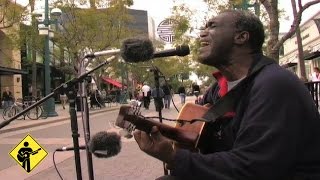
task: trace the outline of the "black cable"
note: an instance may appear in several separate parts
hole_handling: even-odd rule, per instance
[[[55,169],[59,176],[61,180],[63,180],[63,179],[58,169],[57,168],[55,161],[55,153],[57,152],[56,149],[53,153],[53,162]]]

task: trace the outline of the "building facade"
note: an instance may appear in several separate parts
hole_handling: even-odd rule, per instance
[[[315,57],[310,59],[306,58],[312,54],[318,52],[320,49],[320,10],[319,12],[309,19],[304,23],[300,25],[300,29],[301,33],[302,43],[304,54],[305,59],[304,61],[306,69],[306,73],[309,81],[312,71],[313,67],[320,67],[320,58],[315,56]],[[289,64],[294,65],[289,67],[290,71],[291,70],[299,76],[300,68],[299,70],[298,59],[298,48],[297,44],[296,35],[294,35],[286,41],[283,45],[283,55],[280,55],[279,64],[284,65]]]
[[[26,72],[22,71],[21,68],[21,54],[19,49],[15,48],[14,41],[10,36],[10,32],[14,32],[20,27],[17,25],[15,25],[9,28],[5,28],[0,30],[0,82],[1,98],[3,92],[6,87],[8,87],[13,94],[16,99],[22,98],[23,97],[22,90],[22,79],[21,74],[26,74]]]

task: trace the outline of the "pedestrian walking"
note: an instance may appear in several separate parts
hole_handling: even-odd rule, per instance
[[[186,96],[185,88],[182,84],[178,89],[178,93],[180,97],[180,102],[181,104],[185,104],[185,100]]]
[[[65,92],[63,90],[60,95],[60,101],[63,108],[64,110],[65,108],[65,106],[67,102],[67,96]]]
[[[143,104],[145,109],[149,109],[150,99],[151,94],[151,90],[150,86],[146,85],[148,84],[146,83],[145,82],[141,89],[142,91],[143,100]]]
[[[151,91],[151,96],[153,97],[156,110],[158,112],[163,109],[164,106],[163,99],[165,95],[165,94],[162,88],[159,87],[157,90],[157,88],[153,88]]]
[[[164,93],[164,108],[170,109],[170,104],[172,97],[171,93],[172,87],[172,86],[167,83],[165,83],[162,87],[162,89]]]
[[[14,98],[11,91],[10,92],[9,87],[5,87],[5,90],[2,95],[3,106],[3,110],[4,109],[12,105],[13,103]]]

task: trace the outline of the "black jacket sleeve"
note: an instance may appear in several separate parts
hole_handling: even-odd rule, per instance
[[[244,115],[241,117],[235,117],[232,123],[240,126],[231,128],[234,133],[234,138],[233,147],[228,151],[223,151],[205,155],[191,152],[187,150],[179,149],[176,154],[175,159],[174,175],[183,179],[191,179],[232,180],[281,180],[291,176],[299,165],[314,158],[316,159],[311,162],[319,164],[319,154],[320,146],[318,142],[310,142],[312,138],[320,139],[320,135],[317,132],[320,127],[319,120],[319,116],[309,93],[302,83],[297,78],[285,71],[281,70],[279,71],[278,66],[272,65],[264,70],[256,78],[250,91],[247,99],[248,103],[244,113],[235,112]],[[309,158],[306,152],[314,156]]]

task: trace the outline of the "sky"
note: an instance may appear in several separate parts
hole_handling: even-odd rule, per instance
[[[135,9],[146,10],[149,16],[153,18],[157,27],[160,22],[170,16],[172,7],[174,6],[173,0],[134,0],[134,5],[130,8]],[[291,2],[290,0],[279,0],[279,9],[283,9],[286,11],[286,15],[288,20],[283,19],[280,23],[280,32],[286,32],[289,30],[291,23],[293,19],[292,13]],[[179,2],[183,2],[188,5],[193,9],[196,10],[206,9],[206,7],[202,0],[178,0]],[[318,12],[320,8],[320,3],[307,9],[303,14],[302,23],[311,17],[317,12]],[[44,0],[36,0],[37,7],[44,7]],[[28,3],[28,0],[17,0],[18,3],[25,5]],[[303,4],[312,0],[302,0],[302,4]],[[204,16],[201,13],[200,16]],[[48,0],[51,1],[56,1],[54,0]],[[200,26],[199,24],[196,26]],[[225,1],[227,0],[222,0]]]
[[[167,17],[169,17],[171,13],[171,9],[174,5],[172,0],[134,0],[134,5],[131,7],[134,9],[147,10],[149,15],[150,16],[154,18],[156,26],[163,20]],[[292,11],[291,1],[289,0],[279,0],[279,9],[283,9],[286,11],[286,15],[288,20],[284,20],[284,18],[280,23],[280,32],[287,32],[289,29],[293,20]],[[317,4],[312,6],[306,10],[303,14],[302,24],[304,22],[311,17],[320,10],[320,4]],[[181,0],[179,1],[183,1],[194,9],[205,9],[205,7],[204,2],[203,4],[201,0]],[[302,0],[302,4],[306,4],[304,3],[308,2],[312,0]]]

